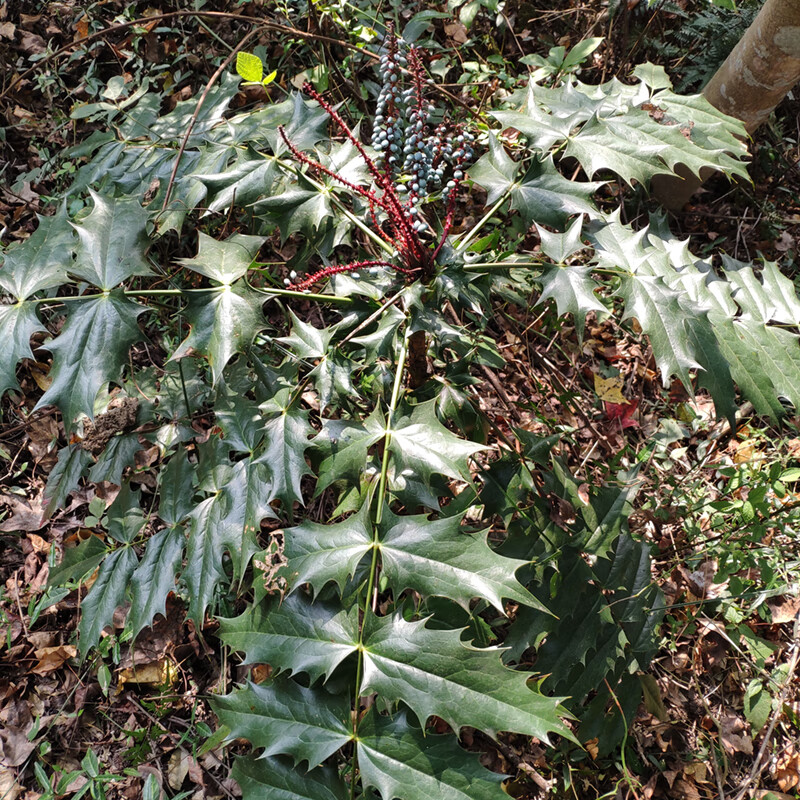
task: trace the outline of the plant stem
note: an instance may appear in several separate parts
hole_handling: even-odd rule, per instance
[[[354,695],[353,735],[354,743],[352,765],[350,794],[351,800],[355,799],[357,773],[357,748],[360,702],[361,698],[360,689],[363,672],[363,643],[365,619],[370,605],[374,605],[373,598],[376,588],[379,541],[379,527],[382,521],[387,485],[387,479],[390,456],[390,446],[394,416],[400,396],[408,346],[407,334],[403,339],[398,359],[394,383],[388,411],[383,446],[383,453],[380,478],[375,500],[376,506],[373,526],[372,553],[369,576],[365,594],[366,601],[359,629],[358,654]]]
[[[463,252],[469,244],[483,227],[506,201],[515,185],[516,184],[512,184],[478,222],[475,226],[468,231],[459,242],[459,237],[455,237],[458,242],[455,246],[457,253]]]

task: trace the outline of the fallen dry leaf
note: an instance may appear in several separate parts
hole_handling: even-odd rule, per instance
[[[38,661],[37,665],[31,669],[32,674],[45,675],[61,668],[69,659],[74,658],[77,654],[77,647],[70,645],[56,645],[58,646],[44,647],[37,650],[34,653]]]
[[[752,739],[747,731],[747,725],[744,720],[733,714],[727,713],[720,720],[721,742],[726,752],[731,756],[737,753],[743,753],[747,755],[753,755],[753,746]]]
[[[2,494],[0,498],[0,502],[4,503],[12,509],[12,516],[0,523],[0,532],[30,532],[39,530],[45,525],[44,511],[41,505],[41,498],[35,498],[28,503],[11,494]]]

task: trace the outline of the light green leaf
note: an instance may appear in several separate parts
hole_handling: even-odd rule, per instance
[[[549,258],[556,264],[565,264],[569,258],[586,247],[582,240],[583,215],[579,215],[564,233],[554,233],[536,223],[536,228],[540,238],[540,245],[542,253]]]
[[[263,75],[263,63],[259,57],[250,53],[241,51],[237,53],[236,64],[236,70],[239,76],[243,78],[246,82],[255,82],[260,83]]]
[[[212,699],[212,704],[220,722],[230,728],[229,739],[244,737],[256,748],[263,749],[260,758],[278,755],[291,756],[295,763],[308,762],[309,768],[316,767],[352,739],[351,710],[347,694],[333,695],[321,688],[304,688],[288,677],[279,676],[267,684],[257,685],[249,681],[245,687],[230,694]]]
[[[288,760],[273,758],[256,759],[252,757],[237,757],[231,774],[242,789],[242,800],[347,800],[350,796],[348,788],[331,768],[321,767],[303,773],[294,769]]]
[[[696,358],[684,324],[687,315],[679,300],[680,295],[667,287],[661,279],[642,276],[624,276],[621,281],[619,293],[625,303],[625,319],[636,318],[650,340],[657,366],[661,372],[664,385],[669,385],[671,375],[676,375],[687,389],[692,386],[688,371],[701,366]]]
[[[532,735],[548,743],[551,732],[573,739],[570,731],[559,719],[559,699],[546,697],[528,689],[528,675],[505,668],[500,660],[500,650],[496,648],[477,649],[460,641],[460,631],[429,630],[423,621],[409,622],[398,615],[378,618],[368,612],[365,624],[363,694],[376,690],[384,699],[394,702],[402,701],[412,709],[423,725],[433,715],[440,717],[457,732],[464,726],[476,727],[494,738],[500,730]]]
[[[133,547],[125,546],[109,554],[102,563],[98,576],[82,603],[82,611],[79,624],[79,653],[83,659],[91,647],[97,644],[103,629],[112,623],[115,610],[126,601],[129,580],[138,563]]]
[[[647,62],[642,64],[637,65],[631,74],[644,83],[650,88],[655,90],[672,88],[672,83],[665,69],[661,66]]]
[[[136,319],[147,309],[126,298],[120,288],[93,300],[65,299],[68,310],[67,320],[59,335],[42,346],[53,354],[53,364],[50,371],[51,386],[40,399],[35,408],[51,405],[58,405],[64,416],[65,422],[69,428],[81,412],[93,419],[96,394],[110,381],[122,383],[122,372],[128,361],[128,351],[133,343],[143,338]]]
[[[149,244],[146,228],[148,214],[135,199],[105,197],[89,190],[95,205],[90,214],[78,225],[74,225],[80,238],[80,242],[75,263],[69,267],[69,271],[107,292],[115,288],[122,282],[133,276],[151,275],[152,271],[145,258],[145,252]]]
[[[226,365],[236,353],[244,352],[251,344],[257,332],[267,325],[261,308],[267,297],[253,290],[242,280],[234,284],[216,287],[208,292],[191,294],[186,315],[192,330],[172,356],[172,360],[196,353],[206,356],[211,366],[214,384],[218,381]]]
[[[586,315],[591,311],[595,311],[602,315],[606,315],[608,310],[595,294],[595,289],[600,288],[600,284],[591,277],[592,267],[581,265],[560,265],[546,265],[541,274],[536,280],[543,288],[537,304],[543,303],[548,299],[554,299],[559,316],[568,313],[572,313],[579,339],[582,339]]]
[[[230,286],[240,278],[245,276],[265,239],[259,236],[253,236],[235,233],[220,242],[200,231],[198,235],[198,255],[193,258],[179,259],[182,265],[226,286]]]
[[[288,596],[282,603],[277,601],[263,602],[253,606],[235,619],[220,619],[220,636],[231,649],[244,652],[246,663],[269,663],[277,670],[308,674],[312,681],[324,675],[327,679],[341,662],[357,649],[358,643],[358,609],[343,610],[340,606],[318,602],[314,603],[300,592]]]
[[[411,588],[425,596],[441,596],[450,598],[467,610],[473,597],[484,599],[504,614],[503,598],[546,611],[542,604],[527,591],[514,577],[515,571],[528,562],[504,557],[494,552],[486,543],[486,534],[467,531],[461,526],[462,516],[454,516],[430,521],[424,514],[399,518],[386,509],[379,547],[384,573],[396,597],[405,589]]]
[[[754,678],[748,685],[744,695],[744,714],[751,727],[751,731],[753,738],[757,736],[768,720],[772,710],[772,700],[769,693],[765,688],[762,681]]]
[[[408,722],[405,714],[398,714],[391,719],[377,715],[373,707],[359,723],[358,740],[358,761],[364,786],[377,788],[384,800],[433,800],[507,800],[508,796],[501,787],[504,777],[488,771],[481,766],[476,755],[462,750],[451,736],[441,736],[425,733]]]

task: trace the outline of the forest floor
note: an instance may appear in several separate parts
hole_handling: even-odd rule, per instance
[[[660,651],[646,673],[646,696],[619,751],[602,758],[589,746],[583,760],[554,759],[546,748],[512,739],[481,747],[486,765],[515,776],[507,791],[515,797],[758,798],[795,796],[800,780],[800,685],[796,677],[800,604],[797,581],[800,473],[800,417],[789,416],[780,429],[742,409],[735,430],[714,419],[712,403],[702,393],[691,399],[679,382],[663,388],[647,343],[609,322],[589,324],[583,341],[561,328],[558,348],[546,316],[498,316],[506,368],[484,376],[480,390],[484,405],[515,426],[534,426],[530,404],[556,428],[567,425],[576,433],[561,453],[574,473],[588,483],[601,481],[614,470],[641,464],[644,482],[631,530],[653,545],[655,573],[668,605]],[[131,646],[108,636],[106,647],[86,663],[79,662],[74,640],[82,594],[76,590],[50,605],[45,600],[50,555],[67,541],[87,535],[101,514],[86,498],[100,496],[97,487],[74,494],[67,509],[48,522],[42,515],[42,491],[65,433],[57,412],[30,413],[47,384],[47,365],[27,360],[19,366],[20,391],[4,394],[0,426],[0,799],[9,800],[85,796],[134,799],[142,796],[142,779],[153,773],[170,798],[238,797],[206,697],[244,674],[217,645],[212,622],[201,632],[186,623],[179,599]],[[0,101],[0,225],[4,244],[27,237],[71,173],[59,154],[93,132],[72,110],[118,73],[133,81],[153,72],[167,104],[197,96],[220,56],[241,37],[241,27],[227,19],[210,29],[186,17],[135,33],[125,28],[94,39],[78,58],[66,46],[113,22],[170,11],[169,3],[31,3],[9,1],[0,8],[0,63],[4,64]],[[529,52],[546,55],[550,46],[573,46],[588,36],[606,37],[580,76],[589,84],[627,75],[635,64],[648,59],[663,65],[676,80],[686,75],[688,48],[700,48],[713,70],[715,55],[698,43],[706,0],[676,2],[674,13],[629,1],[611,19],[606,2],[510,1],[498,27],[495,13],[482,9],[469,32],[456,17],[434,20],[437,39],[461,60],[466,40],[477,60],[498,53],[506,66]],[[752,184],[732,185],[715,178],[670,223],[674,233],[691,238],[696,253],[722,249],[734,258],[779,260],[787,277],[796,278],[800,224],[800,99],[788,100],[752,143]],[[348,4],[332,2],[296,22],[337,38],[336,14]],[[622,377],[627,404],[623,412],[597,374],[611,364]],[[207,8],[259,15],[263,4],[216,1]],[[764,499],[779,473],[787,494],[778,511]],[[476,107],[497,87],[487,80],[478,94],[465,92],[466,102]],[[244,89],[235,101],[241,106],[260,102],[262,89]],[[342,77],[330,56],[331,84]],[[31,67],[31,74],[12,86],[14,76]],[[626,208],[631,222],[639,211],[633,201]]]

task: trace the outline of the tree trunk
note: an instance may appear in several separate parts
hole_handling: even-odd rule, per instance
[[[789,91],[800,79],[800,0],[767,0],[760,12],[737,45],[703,91],[703,95],[716,108],[744,122],[748,132],[752,134],[767,118]],[[653,181],[653,192],[663,205],[673,210],[681,208],[712,173],[702,174],[699,179],[684,168],[677,170],[681,178],[667,175],[656,176]]]

